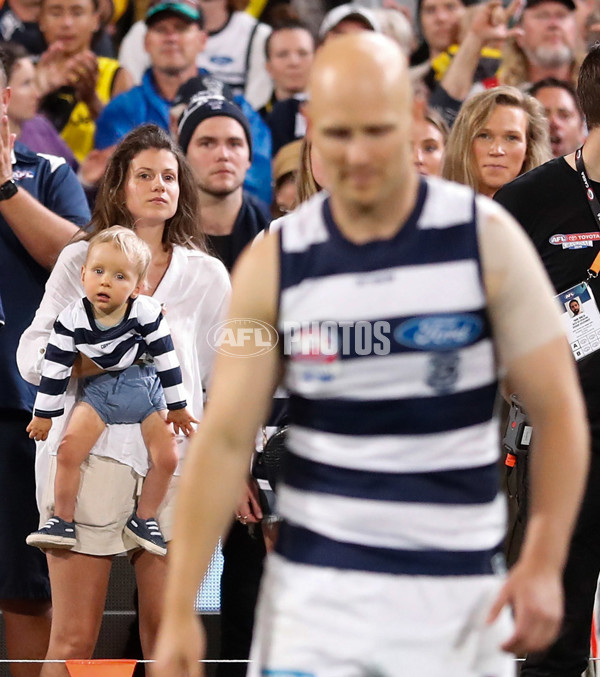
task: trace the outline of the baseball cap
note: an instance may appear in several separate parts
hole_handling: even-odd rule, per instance
[[[198,125],[206,119],[219,116],[229,117],[237,121],[243,128],[249,148],[250,160],[252,160],[252,139],[249,121],[238,105],[222,96],[214,96],[202,91],[191,98],[187,107],[182,115],[178,126],[179,138],[179,144],[185,154],[186,153],[193,134]]]
[[[564,5],[568,10],[573,11],[577,8],[573,0],[527,0],[524,10],[533,8],[545,2],[554,1],[552,2],[557,2]]]
[[[146,24],[149,25],[163,14],[170,13],[178,16],[191,22],[196,22],[203,26],[204,17],[200,6],[197,0],[154,0],[150,4],[146,13],[145,20]]]
[[[345,19],[354,19],[364,24],[367,29],[380,33],[380,25],[374,13],[368,9],[353,3],[348,3],[336,7],[328,12],[325,16],[319,29],[319,39],[323,39],[325,35]]]

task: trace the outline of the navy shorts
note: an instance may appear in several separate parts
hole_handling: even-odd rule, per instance
[[[152,413],[167,409],[164,393],[154,366],[148,365],[134,365],[120,372],[107,372],[84,380],[82,393],[80,400],[92,406],[106,425],[117,424],[129,424],[140,423]]]
[[[31,419],[31,414],[24,411],[1,410],[0,418],[0,599],[11,600],[50,600],[50,588],[45,555],[39,550],[24,543],[26,536],[39,527],[39,515],[36,503],[34,467],[36,450],[35,442],[29,438],[25,429]]]

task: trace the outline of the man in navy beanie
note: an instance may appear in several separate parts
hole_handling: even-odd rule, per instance
[[[189,143],[194,132],[200,123],[209,118],[220,116],[230,118],[237,121],[243,129],[249,152],[249,161],[252,161],[252,140],[249,122],[239,106],[222,95],[211,96],[201,92],[197,95],[192,97],[179,122],[179,142],[183,151],[187,154]]]
[[[252,140],[249,123],[241,109],[226,97],[201,91],[191,98],[179,121],[178,130],[179,143],[194,172],[198,188],[201,211],[201,227],[207,237],[211,249],[230,270],[243,248],[268,224],[268,207],[243,191],[243,184],[252,160]]]

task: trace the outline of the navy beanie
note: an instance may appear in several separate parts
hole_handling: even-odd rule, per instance
[[[191,139],[196,128],[203,121],[211,117],[221,116],[233,118],[242,126],[248,143],[250,160],[252,160],[252,139],[250,127],[248,120],[239,106],[222,96],[207,95],[205,91],[200,93],[190,99],[188,106],[182,115],[178,125],[179,139],[179,144],[184,153],[186,153]]]

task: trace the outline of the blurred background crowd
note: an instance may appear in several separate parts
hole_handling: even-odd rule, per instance
[[[300,144],[287,145],[304,137],[305,125],[301,110],[315,48],[336,34],[364,30],[384,32],[399,42],[410,60],[416,95],[424,113],[413,138],[415,163],[422,174],[441,174],[492,195],[502,184],[551,157],[569,153],[582,143],[586,129],[573,89],[580,62],[596,36],[600,11],[595,0],[515,0],[506,7],[498,0],[478,4],[456,0],[366,0],[360,4],[335,4],[335,0],[174,0],[164,2],[136,0],[4,0],[0,12],[0,48],[12,92],[8,113],[12,131],[31,150],[63,156],[75,170],[91,201],[111,151],[122,136],[140,123],[151,122],[177,134],[177,122],[187,103],[200,92],[221,94],[238,102],[249,122],[253,144],[253,163],[245,179],[245,189],[278,215],[291,208],[296,196],[288,187],[298,164]],[[506,155],[505,171],[486,160],[509,125],[522,138],[502,141],[500,151]],[[472,131],[483,123],[494,133],[475,142]]]

